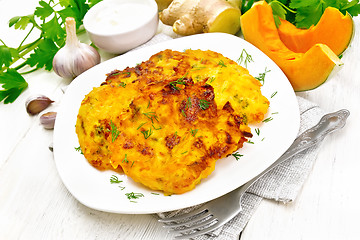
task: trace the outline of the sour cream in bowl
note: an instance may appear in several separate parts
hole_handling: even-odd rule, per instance
[[[110,53],[121,54],[144,43],[153,37],[157,30],[159,20],[158,19],[158,8],[155,0],[103,0],[91,8],[86,14],[83,21],[84,26],[91,40],[96,46],[105,51]]]

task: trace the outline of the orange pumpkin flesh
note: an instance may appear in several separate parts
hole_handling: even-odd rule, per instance
[[[340,55],[348,46],[352,38],[354,27],[352,18],[349,14],[343,15],[338,9],[331,7],[325,8],[325,11],[316,26],[312,26],[308,29],[299,29],[291,23],[280,18],[281,23],[278,29],[279,36],[283,43],[291,50],[295,52],[305,53],[307,51],[314,45],[318,43],[326,44],[327,46],[331,48],[336,55]]]
[[[293,89],[296,91],[301,91],[313,89],[325,82],[335,65],[341,65],[341,61],[337,56],[330,48],[323,44],[317,44],[313,46],[305,53],[296,53],[287,48],[280,39],[274,20],[271,7],[264,1],[260,1],[253,5],[253,7],[241,16],[241,27],[244,38],[258,48],[274,61],[283,71],[292,85]]]

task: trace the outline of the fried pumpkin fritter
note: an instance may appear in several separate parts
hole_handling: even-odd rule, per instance
[[[248,123],[262,121],[270,103],[261,93],[260,88],[261,84],[249,74],[247,70],[220,54],[211,51],[189,50],[182,52],[166,50],[154,55],[147,61],[143,62],[135,67],[109,73],[104,83],[99,87],[93,89],[83,100],[79,111],[76,127],[80,145],[86,159],[95,167],[101,170],[108,169],[122,171],[134,180],[154,190],[160,190],[167,194],[180,194],[191,190],[214,170],[216,161],[227,156],[243,146],[244,142],[252,136]]]

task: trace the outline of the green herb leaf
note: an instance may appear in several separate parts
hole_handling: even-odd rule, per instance
[[[31,56],[27,59],[26,63],[32,67],[36,66],[36,68],[43,68],[45,65],[45,70],[51,71],[52,67],[52,60],[59,48],[56,46],[54,42],[48,39],[45,39],[39,43],[38,48],[33,51],[35,52],[29,55]]]
[[[31,23],[35,23],[34,16],[35,15],[28,15],[26,16],[18,16],[14,17],[9,20],[9,27],[15,26],[13,27],[16,29],[18,29],[25,30],[27,26]]]
[[[25,80],[16,70],[12,69],[9,69],[5,72],[0,73],[0,84],[2,84],[2,86],[3,90],[0,90],[0,102],[4,101],[5,104],[14,102],[19,95],[28,87],[28,83]]]
[[[54,13],[54,9],[47,3],[44,1],[40,1],[39,3],[40,7],[37,7],[34,13],[34,14],[42,20],[44,20],[48,17],[53,13]]]
[[[65,42],[65,37],[66,33],[65,31],[60,25],[56,16],[54,16],[51,20],[43,24],[42,25],[43,37],[44,35],[45,39],[49,39],[56,43],[57,43],[58,46],[63,46]]]
[[[10,48],[4,45],[0,46],[0,67],[2,68],[3,66],[8,67],[9,67],[13,58],[18,56],[18,51],[17,53],[16,49]]]

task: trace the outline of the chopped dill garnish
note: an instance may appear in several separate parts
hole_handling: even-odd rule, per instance
[[[152,126],[154,130],[159,130],[163,128],[160,126],[157,128],[156,128],[153,123]]]
[[[181,155],[188,153],[188,151],[184,151],[186,152],[181,153]]]
[[[125,154],[125,156],[122,162],[129,163],[128,159],[127,158],[127,154]]]
[[[207,100],[201,99],[199,101],[199,107],[203,110],[207,110],[205,109],[209,108],[210,101],[209,103]]]
[[[248,140],[247,143],[252,144],[253,144],[255,143],[250,140]]]
[[[196,133],[197,135],[198,129],[190,129],[190,132],[193,137],[195,137]]]
[[[181,113],[184,117],[187,117],[185,112],[182,108]]]
[[[159,195],[161,194],[152,192],[151,194],[155,195]]]
[[[263,85],[264,85],[265,77],[267,73],[271,71],[272,70],[267,70],[267,68],[264,69],[266,70],[262,73],[260,73],[258,77],[255,77],[255,79],[256,79]]]
[[[195,65],[192,65],[192,71],[200,70],[206,68],[205,66],[198,66],[197,64],[193,64]]]
[[[191,107],[192,106],[191,97],[188,97],[185,108],[186,108],[186,109]]]
[[[176,80],[169,83],[170,86],[176,90],[180,91],[182,89],[176,86],[178,85],[184,85],[187,83],[184,80],[185,76],[186,78],[187,72],[184,76]]]
[[[132,168],[134,164],[134,160],[131,165],[131,169]]]
[[[145,122],[143,123],[141,123],[137,129],[138,130],[144,125],[147,123]]]
[[[244,65],[247,69],[247,64],[251,62],[253,62],[252,56],[250,54],[249,55],[245,49],[243,49],[240,56],[237,61],[239,65],[240,64],[244,63]]]
[[[273,93],[272,94],[270,98],[273,98],[277,93],[277,91],[276,91]]]
[[[267,123],[266,122],[272,121],[274,119],[271,117],[265,119],[261,122]]]
[[[120,87],[126,88],[124,87],[126,87],[126,83],[122,82],[121,82],[117,85]]]
[[[153,119],[154,119],[158,122],[159,122],[157,117],[155,113],[156,112],[146,112],[148,113],[143,113],[143,115],[144,115],[151,120],[152,123],[154,123]]]
[[[260,133],[260,130],[261,129],[257,128],[256,127],[255,132],[259,137]]]
[[[210,77],[209,80],[210,84],[211,83],[217,78],[213,77]]]
[[[224,62],[223,60],[220,60],[218,64],[219,65],[222,67],[227,67]]]
[[[117,176],[113,175],[112,175],[110,179],[110,183],[113,184],[115,184],[123,182],[122,180],[119,180]]]
[[[153,133],[151,128],[148,130],[141,131],[141,132],[144,136],[145,139],[149,138],[152,134]]]
[[[74,149],[79,152],[81,153],[79,154],[83,154],[83,153],[80,146],[78,147],[74,147]]]
[[[114,142],[117,138],[120,133],[119,129],[118,131],[116,126],[111,120],[110,123],[111,131],[110,129],[112,137],[112,142]]]
[[[238,153],[239,152],[236,152],[230,155],[234,156],[237,161],[241,158],[240,157],[244,156],[243,155]]]
[[[273,114],[279,114],[279,112],[272,112],[274,113],[270,113]]]
[[[140,199],[138,198],[143,197],[145,196],[141,193],[137,193],[131,192],[132,193],[127,193],[125,194],[129,200],[136,199]]]

